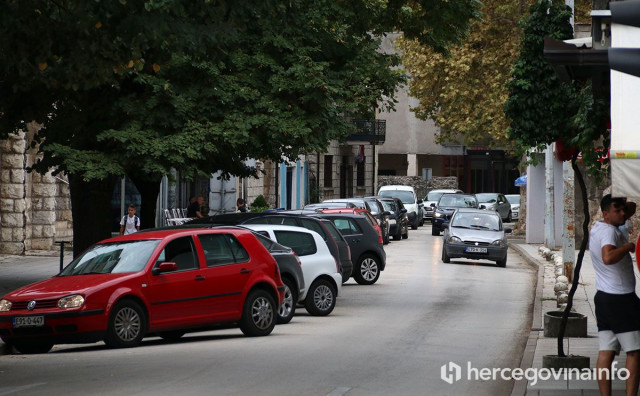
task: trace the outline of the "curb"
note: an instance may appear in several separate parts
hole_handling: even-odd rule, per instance
[[[537,270],[538,274],[536,282],[534,301],[530,334],[527,340],[520,366],[521,369],[525,370],[532,367],[539,333],[542,329],[542,304],[544,277],[544,267],[539,264],[538,260],[532,257],[516,243],[510,243],[510,248],[517,252],[528,264]],[[520,380],[516,380],[512,389],[511,396],[522,396],[526,395],[528,382],[525,378]]]

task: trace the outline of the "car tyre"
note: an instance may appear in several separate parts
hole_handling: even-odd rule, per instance
[[[370,285],[376,283],[380,276],[380,268],[379,259],[375,256],[371,254],[366,253],[361,256],[358,261],[358,266],[353,274],[353,276],[357,283],[361,285]]]
[[[140,304],[132,300],[122,300],[115,304],[111,312],[109,319],[106,338],[104,340],[108,347],[113,348],[125,348],[134,347],[140,344],[145,334],[147,323],[146,314]]]
[[[395,235],[393,236],[394,240],[398,240],[402,239],[402,227],[399,225],[396,226],[397,231]]]
[[[496,261],[497,266],[502,268],[506,267],[507,259],[506,255],[505,258],[502,260],[500,260]]]
[[[419,221],[416,217],[416,219],[411,225],[411,229],[413,230],[417,230],[419,225]]]
[[[11,345],[19,352],[23,354],[41,354],[49,352],[53,348],[54,343],[50,341],[30,340],[25,341],[12,341],[10,345]]]
[[[409,235],[409,229],[408,224],[405,228],[405,231],[401,236],[402,239],[408,239]]]
[[[287,277],[283,279],[285,290],[283,303],[279,306],[278,310],[277,321],[278,324],[285,324],[289,323],[292,319],[294,315],[296,309],[298,298],[298,290],[294,281]]]
[[[445,263],[450,263],[450,257],[447,255],[446,250],[444,245],[443,244],[442,253],[442,262]]]
[[[262,289],[254,289],[248,295],[245,301],[243,309],[242,317],[240,321],[240,330],[247,336],[253,337],[258,336],[265,336],[270,334],[275,326],[277,319],[277,308],[274,300],[270,293]]]
[[[333,310],[336,303],[336,289],[331,282],[325,279],[316,279],[312,284],[305,299],[304,305],[309,314],[313,316],[328,316]]]
[[[431,232],[433,236],[438,236],[440,235],[440,231],[438,227],[434,225],[433,224],[432,227]]]
[[[509,211],[508,215],[506,219],[507,224],[508,223],[511,223],[513,219],[512,218],[512,211]]]

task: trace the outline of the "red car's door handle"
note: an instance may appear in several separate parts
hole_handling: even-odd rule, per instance
[[[250,270],[248,270],[244,268],[240,271],[242,275],[243,274],[247,274],[250,273]]]
[[[205,277],[200,275],[199,275],[195,277],[196,282],[197,281],[201,281],[205,280]]]

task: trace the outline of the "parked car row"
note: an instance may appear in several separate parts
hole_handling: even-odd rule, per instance
[[[369,285],[377,281],[387,262],[377,221],[369,212],[345,208],[316,212],[236,213],[199,219],[183,225],[140,232],[108,239],[92,246],[53,278],[24,287],[6,295],[0,301],[0,338],[23,353],[45,353],[56,343],[78,343],[104,341],[109,347],[130,347],[138,345],[146,335],[155,335],[172,341],[187,333],[236,324],[248,337],[269,335],[277,323],[289,323],[299,305],[315,316],[329,315],[333,310],[343,282],[352,276],[358,284]]]

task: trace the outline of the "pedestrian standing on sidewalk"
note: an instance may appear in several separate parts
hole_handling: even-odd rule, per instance
[[[599,339],[599,353],[597,361],[598,384],[601,395],[611,396],[611,371],[613,360],[622,348],[627,353],[626,368],[630,373],[626,383],[626,396],[637,395],[639,382],[640,346],[640,300],[635,293],[635,278],[632,259],[630,253],[635,251],[635,244],[626,239],[618,227],[635,213],[635,204],[626,202],[626,198],[614,198],[609,193],[602,198],[600,205],[604,219],[595,223],[590,233],[589,249],[596,276],[596,293],[594,300]],[[603,371],[610,374],[604,376]]]
[[[120,226],[121,224],[119,235],[125,235],[132,234],[138,232],[140,229],[140,220],[138,216],[136,216],[136,207],[134,204],[130,204],[128,208],[128,215],[126,215],[121,219]]]

